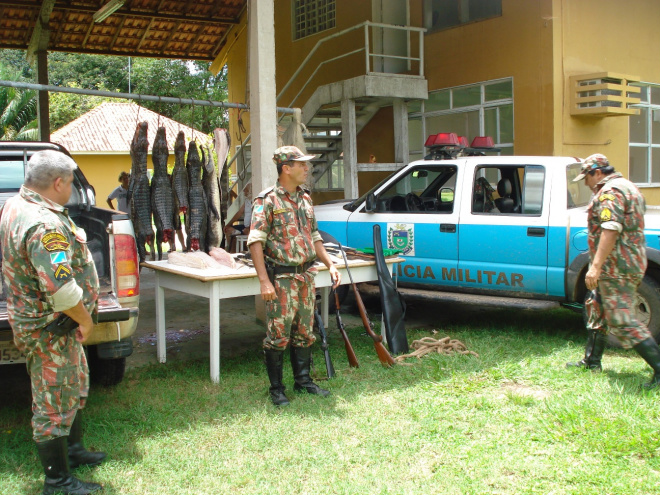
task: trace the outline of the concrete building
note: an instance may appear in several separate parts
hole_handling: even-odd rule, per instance
[[[321,156],[315,164],[315,201],[361,195],[390,172],[411,160],[423,157],[426,136],[440,132],[455,132],[471,140],[476,136],[491,135],[502,154],[587,156],[598,151],[607,155],[616,168],[642,188],[649,204],[660,204],[660,66],[657,62],[657,48],[660,44],[660,3],[655,0],[579,0],[491,0],[487,2],[467,0],[377,0],[356,2],[349,0],[278,1],[274,13],[276,106],[302,108],[308,150]],[[230,29],[224,46],[212,66],[217,71],[227,64],[229,79],[229,101],[243,102],[249,93],[250,73],[261,68],[248,53],[251,39],[247,12],[238,24]],[[242,112],[243,137],[251,131],[250,118],[257,114],[253,89],[251,113]],[[238,136],[238,111],[230,111],[231,136]],[[253,24],[260,13],[254,9],[248,12]]]

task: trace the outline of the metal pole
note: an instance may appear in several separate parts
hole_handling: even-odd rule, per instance
[[[249,106],[245,104],[222,102],[207,100],[199,100],[187,98],[179,98],[128,93],[124,93],[64,87],[49,85],[10,81],[0,80],[0,86],[12,87],[20,89],[29,89],[39,91],[59,92],[86,95],[135,100],[160,102],[180,104],[187,104],[203,106],[244,109],[249,110]],[[277,112],[291,114],[293,114],[294,109],[286,107],[277,107]]]

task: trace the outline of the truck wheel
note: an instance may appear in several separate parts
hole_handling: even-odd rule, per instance
[[[645,276],[640,285],[638,291],[638,305],[636,308],[637,317],[642,323],[646,325],[656,341],[660,341],[660,285],[649,276]],[[610,335],[608,338],[608,344],[612,347],[620,347],[619,340]],[[583,317],[586,324],[586,312],[583,312]]]
[[[98,357],[95,346],[91,346],[88,350],[88,363],[90,371],[90,380],[94,383],[105,387],[117,385],[123,380],[126,366],[126,357],[119,358],[103,359]]]

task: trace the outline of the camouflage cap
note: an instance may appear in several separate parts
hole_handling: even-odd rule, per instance
[[[587,174],[591,171],[596,169],[609,167],[610,165],[607,157],[601,154],[592,154],[584,160],[581,170],[580,174],[572,181],[577,182],[585,178]]]
[[[272,159],[276,165],[285,164],[289,162],[296,161],[308,161],[314,159],[317,155],[306,155],[302,153],[300,149],[294,146],[284,146],[275,150]]]

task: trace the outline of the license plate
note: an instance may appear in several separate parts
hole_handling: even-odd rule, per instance
[[[13,341],[0,341],[0,365],[9,364],[22,363],[26,363],[25,355],[18,350],[14,345]]]

